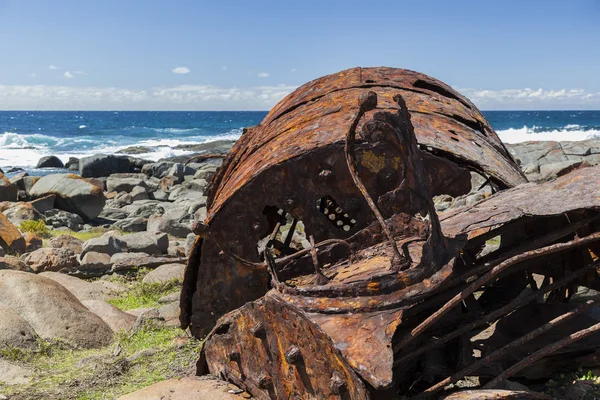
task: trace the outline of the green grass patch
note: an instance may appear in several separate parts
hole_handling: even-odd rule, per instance
[[[163,327],[150,319],[134,334],[124,333],[117,334],[112,345],[99,349],[83,350],[41,341],[41,349],[0,352],[0,356],[33,368],[35,377],[30,384],[11,386],[0,384],[0,393],[9,396],[10,400],[25,399],[112,399],[162,380],[194,374],[194,366],[199,354],[201,342],[187,336],[185,332],[175,327]]]
[[[181,286],[181,280],[175,279],[163,283],[159,282],[153,283],[142,283],[144,277],[150,270],[143,268],[137,271],[135,275],[127,277],[115,275],[114,274],[112,280],[125,286],[127,290],[119,294],[117,298],[107,301],[111,304],[120,309],[125,311],[143,307],[155,307],[159,306],[158,299],[166,295],[180,290]]]
[[[32,233],[37,235],[41,238],[51,238],[51,230],[46,226],[44,221],[40,219],[41,220],[30,220],[22,221],[19,226],[20,231],[24,233],[27,232]]]
[[[97,238],[101,236],[108,231],[105,228],[97,227],[90,230],[84,231],[79,231],[79,232],[68,230],[51,230],[50,233],[51,237],[56,237],[62,235],[68,235],[74,237],[83,241],[88,241],[86,240]]]

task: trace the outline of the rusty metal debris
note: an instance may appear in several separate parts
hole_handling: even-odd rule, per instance
[[[198,237],[190,254],[181,299],[181,324],[198,337],[206,337],[197,372],[215,374],[244,388],[258,399],[375,399],[398,395],[419,398],[547,398],[536,393],[500,390],[509,376],[525,379],[534,365],[548,373],[574,365],[576,360],[594,353],[597,347],[584,339],[600,329],[588,316],[596,303],[581,301],[580,289],[600,290],[598,271],[600,248],[600,168],[583,168],[544,184],[528,183],[496,134],[473,104],[443,83],[419,73],[393,68],[356,68],[311,81],[281,101],[258,127],[248,129],[226,158],[208,190],[208,217],[193,228]],[[432,197],[439,194],[460,195],[471,190],[471,171],[482,175],[496,193],[474,205],[437,216]],[[473,376],[480,390],[459,393],[454,383]],[[528,318],[516,329],[507,329],[511,320],[534,309],[537,318]]]

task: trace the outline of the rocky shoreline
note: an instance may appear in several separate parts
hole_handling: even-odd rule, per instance
[[[40,177],[30,176],[27,172],[12,171],[9,178],[0,170],[0,346],[29,347],[38,337],[48,340],[64,340],[79,347],[90,348],[104,346],[118,331],[131,329],[150,313],[165,324],[178,325],[179,297],[173,294],[159,309],[122,311],[106,302],[116,293],[125,289],[108,278],[112,275],[123,275],[145,268],[152,270],[145,279],[164,282],[183,278],[186,259],[195,237],[192,231],[192,223],[206,217],[206,201],[205,190],[234,142],[224,141],[189,146],[196,154],[154,162],[124,155],[100,155],[71,160],[65,165],[55,157],[43,157],[38,164],[38,168],[64,168],[77,173],[54,173]],[[580,142],[527,142],[507,146],[530,181],[551,180],[572,170],[600,163],[600,140],[588,140]],[[472,204],[492,194],[493,190],[480,175],[472,173],[472,192],[459,197],[438,196],[435,200],[437,210],[441,212]],[[82,278],[99,278],[88,282]],[[131,154],[137,149],[126,149]]]

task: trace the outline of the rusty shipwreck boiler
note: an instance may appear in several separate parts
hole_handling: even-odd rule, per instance
[[[343,399],[416,398],[548,398],[541,394],[501,390],[506,379],[534,379],[542,370],[549,373],[596,360],[594,334],[600,326],[589,314],[595,301],[582,299],[578,287],[600,290],[598,274],[600,185],[598,168],[582,168],[545,184],[527,183],[520,169],[483,116],[470,101],[440,81],[413,71],[390,68],[355,68],[308,82],[277,104],[258,127],[249,128],[232,149],[208,189],[207,219],[193,228],[198,237],[189,257],[181,299],[181,325],[205,341],[198,363],[198,374],[211,373],[238,385],[259,399]],[[444,194],[457,196],[471,191],[471,171],[483,176],[495,193],[472,206],[436,215],[433,196]],[[476,390],[457,392],[453,384],[467,376],[477,378]]]

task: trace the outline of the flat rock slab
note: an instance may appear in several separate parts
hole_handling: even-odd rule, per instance
[[[182,280],[184,279],[185,264],[173,263],[162,265],[151,271],[143,278],[143,283],[153,283],[157,282],[164,283],[175,279]]]
[[[119,398],[119,400],[179,400],[183,399],[190,400],[238,400],[246,398],[233,393],[240,392],[239,388],[226,382],[215,379],[211,379],[204,377],[187,377],[180,379],[172,379],[160,382],[126,395]]]
[[[113,332],[107,324],[99,317],[90,311],[70,292],[66,288],[54,281],[45,277],[25,272],[9,270],[0,270],[0,303],[4,304],[30,324],[39,336],[46,339],[62,339],[66,341],[85,348],[94,348],[108,344],[112,340]]]
[[[94,282],[90,282],[68,275],[56,272],[45,272],[38,274],[40,276],[48,278],[60,284],[72,293],[79,301],[90,300],[108,300],[115,297],[120,292],[126,289],[122,286],[113,282],[99,280]]]
[[[15,385],[26,384],[30,382],[33,374],[31,370],[9,362],[5,360],[0,358],[0,382],[10,385]]]
[[[130,314],[124,312],[102,300],[85,300],[81,302],[92,312],[99,316],[115,333],[121,331],[129,331],[134,325],[137,318]]]

